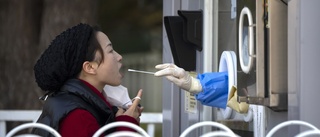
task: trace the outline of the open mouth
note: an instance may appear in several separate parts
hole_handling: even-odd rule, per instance
[[[122,79],[125,75],[126,71],[126,68],[123,64],[121,68],[120,66],[119,72],[121,76]]]

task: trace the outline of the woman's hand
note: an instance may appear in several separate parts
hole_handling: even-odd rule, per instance
[[[139,107],[139,105],[141,98],[142,94],[142,90],[141,88],[138,92],[137,96],[134,99],[132,105],[131,104],[127,110],[125,110],[121,108],[119,108],[118,113],[117,111],[116,116],[125,115],[130,116],[134,118],[139,122],[140,122],[140,117],[143,110],[143,107]]]

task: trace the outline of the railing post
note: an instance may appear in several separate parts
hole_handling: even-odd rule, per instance
[[[0,120],[0,137],[4,137],[6,133],[6,121]]]
[[[148,133],[150,137],[154,137],[155,131],[155,124],[153,124],[149,123],[148,125],[147,123],[147,133]]]

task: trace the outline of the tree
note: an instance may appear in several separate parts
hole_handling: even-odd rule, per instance
[[[35,52],[38,46],[40,27],[40,23],[42,8],[42,4],[41,0],[28,0],[24,1],[16,0],[2,0],[0,6],[1,4],[0,13],[0,22],[1,26],[0,33],[0,63],[2,64],[0,68],[0,101],[1,99],[0,106],[1,109],[31,109],[35,106],[39,106],[39,102],[31,100],[37,100],[38,96],[39,96],[35,90],[36,85],[33,74],[33,66],[38,52]]]
[[[42,103],[38,98],[44,94],[36,84],[33,71],[33,66],[40,55],[48,46],[53,38],[67,28],[82,22],[92,24],[96,22],[97,6],[97,0],[22,0],[0,0],[0,58],[0,109],[41,109]]]

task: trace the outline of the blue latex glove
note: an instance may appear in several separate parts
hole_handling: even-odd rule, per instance
[[[197,77],[197,79],[199,79],[202,86],[202,92],[196,94],[196,99],[204,105],[225,109],[227,104],[228,96],[228,73],[226,72],[212,72],[214,73],[209,73],[199,74]]]

